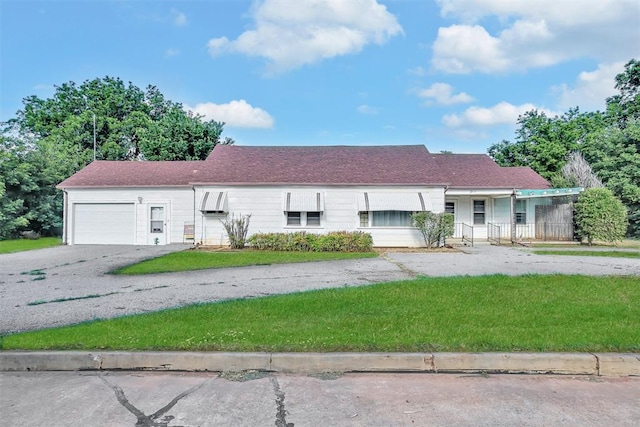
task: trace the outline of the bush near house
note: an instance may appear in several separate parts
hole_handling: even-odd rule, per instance
[[[419,230],[423,237],[427,248],[431,248],[438,247],[445,238],[453,236],[454,232],[454,216],[449,213],[436,213],[428,211],[413,213],[411,219],[414,226]]]
[[[245,215],[240,214],[237,218],[232,214],[231,218],[227,218],[220,221],[225,229],[232,249],[242,249],[246,246],[248,230],[250,222],[251,214]]]
[[[249,237],[248,242],[253,249],[263,250],[284,251],[323,252],[371,252],[373,245],[373,240],[370,234],[358,231],[354,232],[341,231],[333,232],[326,234],[317,234],[309,233],[304,232],[286,233],[257,233]]]
[[[574,207],[576,230],[578,235],[590,245],[596,240],[612,243],[620,241],[624,238],[628,223],[627,216],[627,210],[620,200],[607,188],[590,188],[581,193]]]

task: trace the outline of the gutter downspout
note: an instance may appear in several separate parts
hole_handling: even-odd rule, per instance
[[[515,244],[517,239],[516,220],[515,208],[516,206],[516,190],[514,187],[511,197],[510,209],[511,243]]]
[[[192,185],[193,195],[193,223],[194,231],[193,229],[194,235],[193,244],[195,247],[196,243],[195,235],[195,231],[196,223],[195,225],[196,219],[196,194],[195,185]]]

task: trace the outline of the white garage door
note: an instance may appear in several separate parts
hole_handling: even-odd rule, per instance
[[[74,225],[73,244],[134,244],[135,232],[135,206],[133,203],[111,204],[83,204],[74,204]]]

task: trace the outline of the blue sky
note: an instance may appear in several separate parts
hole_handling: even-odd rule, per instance
[[[411,0],[112,1],[60,1],[0,0],[0,121],[14,117],[25,96],[50,97],[55,85],[112,76],[142,87],[155,84],[165,96],[208,118],[226,122],[224,135],[243,145],[346,145],[423,144],[433,152],[484,153],[491,144],[513,137],[518,115],[535,107],[554,116],[578,105],[582,112],[604,108],[604,98],[615,93],[614,78],[630,58],[640,58],[640,3],[636,0]]]

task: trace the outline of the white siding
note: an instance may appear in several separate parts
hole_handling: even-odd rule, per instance
[[[504,198],[493,199],[493,204],[494,209],[493,216],[489,222],[496,223],[504,223],[509,224],[511,221],[511,197],[502,197]],[[527,221],[529,218],[527,214]]]
[[[211,245],[227,245],[228,240],[220,219],[225,219],[223,214],[203,214],[200,210],[200,203],[206,191],[227,191],[229,215],[252,214],[248,235],[260,232],[293,232],[302,230],[315,233],[324,233],[343,230],[350,231],[360,230],[372,234],[375,246],[405,247],[423,246],[423,239],[414,227],[360,227],[357,202],[359,195],[364,192],[381,192],[428,193],[434,212],[442,212],[444,208],[444,190],[440,187],[426,187],[360,186],[356,187],[344,186],[246,186],[197,186],[195,194],[191,187],[83,189],[68,189],[66,227],[67,243],[74,244],[74,208],[76,204],[89,203],[132,204],[135,212],[135,236],[132,244],[143,245],[153,244],[154,236],[149,233],[149,210],[151,205],[165,205],[167,215],[167,243],[183,243],[184,223],[195,222],[195,242]],[[321,215],[321,225],[313,227],[287,226],[285,213],[283,209],[283,193],[292,191],[321,192],[324,199],[324,211]]]
[[[482,239],[487,238],[487,226],[473,225],[473,200],[485,200],[485,211],[486,223],[491,223],[501,226],[501,234],[503,238],[510,238],[511,228],[511,198],[503,195],[492,198],[490,194],[483,196],[475,191],[474,194],[464,195],[459,191],[451,197],[447,194],[446,199],[447,203],[451,201],[456,203],[455,223],[458,224],[464,223],[473,227],[474,239]],[[526,201],[526,224],[517,224],[517,235],[523,238],[531,238],[535,237],[535,206],[540,205],[546,205],[551,203],[551,198],[531,198]],[[455,229],[459,232],[459,227]]]
[[[74,213],[76,204],[96,203],[113,204],[119,204],[126,203],[133,204],[135,213],[135,236],[132,243],[138,245],[145,245],[154,244],[153,239],[149,232],[149,207],[154,204],[166,206],[166,217],[167,243],[183,243],[184,222],[193,222],[194,218],[194,193],[191,187],[166,187],[164,188],[119,188],[97,189],[67,189],[66,223],[67,243],[72,244],[77,243],[74,235],[76,219]],[[90,242],[82,240],[83,243],[101,243],[100,241]]]
[[[420,233],[414,227],[359,227],[359,221],[357,199],[362,192],[383,192],[428,193],[435,212],[442,212],[444,208],[444,188],[410,187],[333,186],[329,187],[313,186],[250,186],[218,187],[209,186],[196,189],[196,200],[201,200],[205,191],[227,191],[229,215],[251,214],[249,235],[257,233],[306,231],[320,234],[340,230],[353,231],[357,230],[371,233],[375,246],[420,246],[424,244]],[[321,216],[321,225],[316,227],[287,226],[283,203],[284,193],[293,191],[310,192],[322,192],[324,199],[324,211]],[[221,215],[204,215],[198,210],[196,224],[196,240],[211,245],[223,245],[228,243],[226,234],[220,221]]]

